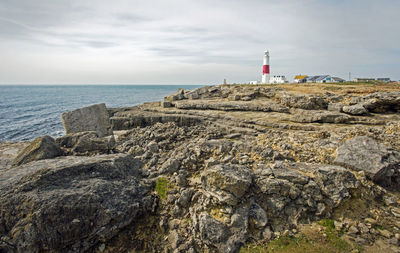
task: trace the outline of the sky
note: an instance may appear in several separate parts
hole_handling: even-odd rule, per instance
[[[112,0],[0,0],[0,84],[220,84],[225,77],[228,83],[241,83],[261,79],[264,50],[270,50],[271,75],[285,75],[289,80],[298,74],[318,75],[327,74],[348,79],[351,71],[351,77],[389,77],[393,80],[400,80],[400,0],[218,0]]]

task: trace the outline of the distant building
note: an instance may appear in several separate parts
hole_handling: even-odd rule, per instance
[[[375,81],[375,78],[354,78],[354,81],[357,82],[362,82]]]
[[[269,83],[274,84],[279,84],[286,83],[287,81],[285,76],[283,75],[275,75],[277,76],[273,76],[272,79],[271,77]]]
[[[249,84],[255,84],[253,85],[260,83],[257,81],[249,81]]]
[[[390,78],[377,78],[377,81],[386,82],[391,82]]]
[[[319,76],[319,77],[315,79],[315,82],[320,83],[325,83],[332,82],[332,77],[329,75],[323,75]]]
[[[308,76],[306,75],[297,75],[296,77],[295,75],[294,82],[297,83],[305,83]]]
[[[335,82],[345,82],[345,79],[344,79],[337,77],[332,77],[332,81]]]
[[[328,83],[341,82],[345,82],[345,80],[341,78],[337,77],[333,77],[329,75],[318,75],[314,76],[307,76],[303,82],[312,83]],[[297,80],[302,80],[301,77],[303,76],[299,76],[299,77]],[[296,81],[296,77],[298,77],[297,75],[295,78],[295,82],[297,82],[299,81]]]
[[[306,82],[312,82],[313,83],[317,81],[315,80],[321,76],[318,75],[316,76],[309,76],[306,78]]]

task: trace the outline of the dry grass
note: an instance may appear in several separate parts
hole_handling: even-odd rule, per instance
[[[381,92],[400,91],[400,85],[397,83],[388,83],[374,82],[364,83],[348,82],[343,83],[315,83],[293,84],[284,84],[277,86],[284,89],[291,93],[296,94],[322,94],[328,92],[339,94],[353,94],[362,95],[369,94],[375,92]]]

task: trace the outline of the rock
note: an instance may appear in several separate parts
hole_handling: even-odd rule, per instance
[[[243,165],[226,164],[222,165],[217,165],[213,167],[202,172],[201,177],[202,182],[204,190],[212,196],[216,197],[220,202],[224,202],[230,204],[236,205],[238,201],[245,193],[249,187],[252,182],[253,174],[252,170]]]
[[[169,234],[168,237],[168,241],[172,249],[174,249],[178,248],[179,244],[180,244],[182,239],[181,237],[176,230],[172,230]]]
[[[250,207],[249,216],[249,220],[251,225],[257,229],[263,228],[266,225],[268,221],[267,217],[267,213],[256,203],[252,203]]]
[[[229,238],[230,234],[230,232],[227,226],[223,223],[214,219],[210,216],[207,214],[201,214],[199,217],[199,226],[200,236],[203,241],[208,244],[213,245],[217,247],[221,247],[224,242]]]
[[[327,101],[322,97],[318,96],[310,95],[303,95],[295,96],[287,94],[286,94],[280,98],[280,102],[284,105],[289,107],[302,109],[307,110],[321,110],[327,109],[328,105]]]
[[[342,123],[349,123],[352,119],[353,118],[343,113],[338,112],[326,111],[315,111],[317,110],[310,111],[306,110],[296,109],[297,110],[293,110],[293,116],[289,117],[292,122],[307,123],[337,123],[335,124]]]
[[[132,129],[138,127],[144,127],[156,125],[158,123],[166,123],[173,122],[181,126],[192,126],[201,122],[205,119],[200,116],[196,116],[180,114],[172,114],[160,113],[143,111],[135,109],[137,110],[133,110],[115,113],[110,119],[114,130],[127,130]]]
[[[9,238],[6,243],[14,246],[17,252],[38,252],[44,249],[53,252],[84,252],[95,246],[115,236],[128,225],[152,211],[155,199],[148,194],[149,190],[137,180],[142,163],[138,160],[128,155],[102,155],[94,157],[84,157],[72,156],[36,161],[3,172],[0,184],[0,234],[5,235]]]
[[[338,103],[329,103],[327,110],[330,111],[343,112],[343,105]]]
[[[164,108],[168,108],[173,107],[173,104],[169,101],[161,101],[160,104],[160,106]]]
[[[154,153],[157,153],[159,151],[159,147],[157,143],[154,141],[150,142],[147,146],[147,148],[150,152]]]
[[[364,220],[367,224],[374,225],[378,222],[374,219],[370,218],[365,218]]]
[[[39,137],[32,141],[29,146],[28,146],[21,151],[13,161],[13,165],[16,166],[34,161],[53,158],[62,155],[62,152],[60,148],[56,143],[52,137],[48,136],[42,136],[44,137]]]
[[[65,135],[56,139],[56,143],[57,143],[62,147],[69,150],[74,154],[105,154],[110,152],[113,148],[115,144],[115,140],[113,135],[102,137],[98,137],[97,133],[93,131],[89,132],[83,132]]]
[[[162,173],[173,173],[179,170],[180,164],[180,163],[177,159],[171,158],[170,158],[162,165],[161,170]]]
[[[193,190],[189,189],[184,189],[186,190],[183,190],[180,196],[177,201],[177,204],[183,207],[186,207],[188,205],[193,193]]]
[[[267,241],[271,240],[273,237],[273,233],[270,228],[271,227],[266,227],[263,232],[262,234],[262,238]]]
[[[353,226],[351,226],[348,231],[348,233],[354,235],[359,233],[359,229],[358,231],[357,227]]]
[[[380,113],[396,112],[400,111],[400,91],[395,91],[397,92],[378,92],[367,95],[360,98],[357,100],[362,104],[364,108],[371,112]]]
[[[345,142],[345,143],[337,148],[337,156],[333,163],[341,165],[353,170],[365,172],[367,176],[375,182],[383,186],[391,186],[393,182],[397,182],[399,176],[400,152],[386,147],[385,145],[377,143],[375,140],[365,136],[359,136]]]
[[[369,229],[368,228],[365,224],[361,223],[358,224],[359,231],[360,229],[361,234],[365,234],[369,233]]]
[[[368,113],[368,112],[362,105],[358,104],[350,106],[343,106],[342,111],[343,109],[343,112],[353,115],[364,115]]]
[[[210,110],[233,111],[249,111],[272,112],[277,112],[288,113],[289,109],[273,101],[266,101],[254,103],[250,101],[242,101],[238,102],[234,101],[208,101],[206,102],[198,100],[200,101],[180,101],[175,103],[175,107],[179,109],[188,110]]]
[[[379,234],[387,238],[391,238],[393,234],[389,231],[384,229],[380,230],[379,228],[378,232],[379,230]]]
[[[105,136],[112,135],[112,128],[110,123],[109,116],[108,112],[104,103],[102,103],[66,112],[62,113],[62,120],[63,124],[66,134],[82,132],[89,131],[95,131],[100,138]]]

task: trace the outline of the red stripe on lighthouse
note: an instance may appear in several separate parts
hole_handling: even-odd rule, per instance
[[[270,73],[269,66],[270,65],[263,65],[263,74],[269,74]]]

